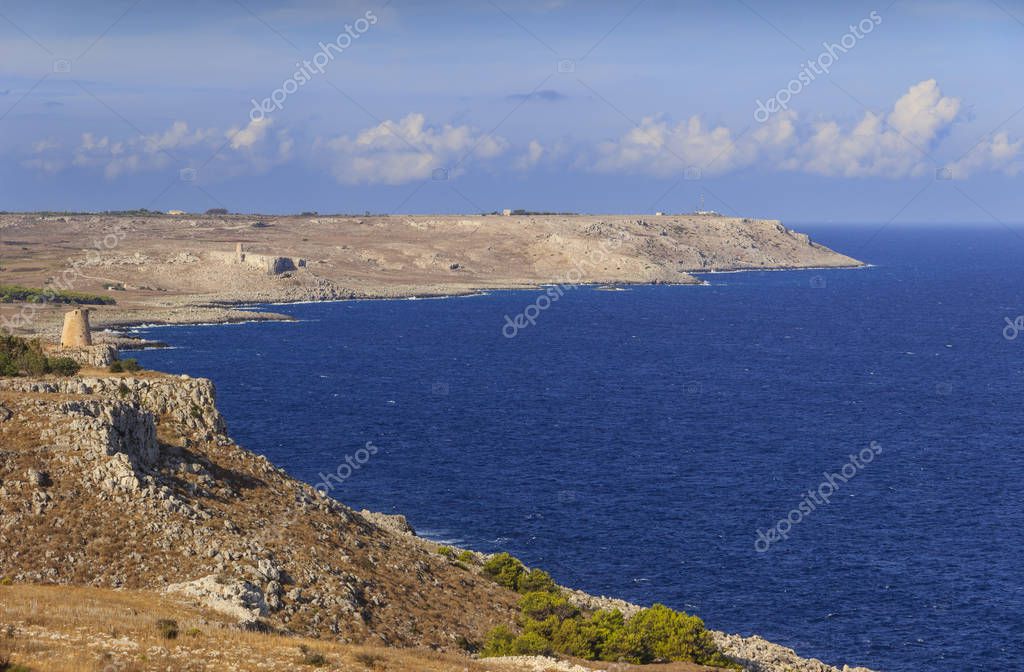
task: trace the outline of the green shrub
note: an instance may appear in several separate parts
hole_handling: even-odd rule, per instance
[[[624,627],[610,643],[612,650],[621,654],[622,658],[631,662],[646,663],[659,661],[687,660],[703,664],[723,666],[730,663],[719,651],[703,621],[698,617],[675,611],[661,604],[657,604],[650,608],[643,610],[627,621]]]
[[[476,554],[469,550],[463,550],[458,556],[458,560],[469,565],[473,565],[477,564],[477,558]]]
[[[127,359],[121,360],[123,370],[127,372],[136,372],[141,370],[142,368],[137,359],[131,358]]]
[[[511,655],[548,655],[553,653],[550,642],[540,634],[533,632],[528,632],[521,635],[514,640],[511,645]]]
[[[449,559],[454,558],[455,554],[454,550],[448,546],[441,546],[437,551],[437,553]]]
[[[80,371],[81,366],[76,360],[66,357],[49,358],[51,372],[61,376],[70,377],[75,375]]]
[[[589,660],[620,661],[641,664],[658,662],[687,661],[705,665],[741,669],[719,651],[701,619],[658,605],[642,610],[628,620],[617,610],[595,612],[586,617],[560,596],[545,591],[535,591],[524,596],[519,603],[523,632],[517,637],[504,625],[494,629],[488,636],[482,655],[491,656],[559,653]]]
[[[523,617],[524,625],[523,634],[530,634],[539,636],[549,643],[548,647],[553,648],[551,644],[555,638],[562,622],[558,616],[550,615],[542,620],[534,620]]]
[[[518,605],[522,616],[530,620],[543,621],[551,616],[556,616],[560,621],[578,615],[578,610],[574,607],[563,597],[553,593],[543,591],[529,592],[520,599]]]
[[[77,374],[81,367],[74,360],[64,357],[48,357],[39,340],[30,340],[14,336],[0,336],[0,377],[7,376],[38,376],[54,373],[59,375],[70,376]]]
[[[484,573],[500,585],[512,590],[518,590],[519,581],[525,570],[522,563],[508,553],[501,553],[490,558],[483,566]]]
[[[114,373],[120,373],[124,371],[123,363],[119,360],[115,360],[110,364],[108,368],[109,372]]]
[[[599,612],[588,619],[580,618],[567,619],[562,621],[557,631],[553,634],[552,641],[553,645],[556,650],[571,656],[588,660],[597,660],[606,659],[611,657],[606,655],[607,643],[612,634],[622,626],[623,620],[620,612]],[[617,616],[617,624],[613,621],[605,622],[605,614]]]
[[[93,295],[79,292],[65,291],[49,288],[31,288],[14,285],[0,284],[0,303],[22,302],[37,303],[47,303],[93,305],[112,305],[117,302],[111,297],[99,295]]]
[[[517,587],[519,592],[526,593],[539,591],[556,592],[558,589],[553,579],[547,572],[537,569],[533,569],[520,576]]]
[[[507,626],[499,625],[489,633],[481,650],[481,656],[486,657],[496,657],[512,655],[512,643],[517,637]]]
[[[0,375],[10,376],[29,375],[42,375],[47,373],[47,358],[39,341],[25,339],[13,336],[2,336],[0,340]]]
[[[483,565],[483,573],[502,586],[521,593],[542,592],[558,592],[558,588],[554,581],[548,573],[538,569],[527,570],[521,561],[507,553],[501,553],[490,558]],[[459,557],[469,562],[475,562],[475,556],[470,552],[465,552]]]

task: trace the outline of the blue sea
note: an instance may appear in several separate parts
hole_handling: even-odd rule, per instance
[[[711,628],[763,636],[825,661],[899,671],[1024,670],[1024,317],[1024,230],[986,226],[938,228],[893,226],[798,227],[820,242],[873,264],[867,269],[708,274],[706,287],[643,286],[621,291],[574,288],[553,301],[540,301],[541,291],[494,292],[483,296],[426,300],[364,301],[267,307],[296,317],[299,322],[143,329],[141,333],[175,347],[138,353],[144,366],[214,379],[233,438],[352,507],[405,514],[422,535],[487,552],[503,550],[548,570],[560,583],[645,604],[659,602],[700,615]],[[534,319],[518,331],[502,327],[526,310]]]

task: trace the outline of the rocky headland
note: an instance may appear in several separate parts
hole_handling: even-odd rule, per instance
[[[244,305],[368,298],[391,298],[462,295],[493,289],[525,289],[547,284],[698,284],[697,273],[737,270],[858,267],[863,263],[821,245],[773,220],[703,215],[552,215],[492,216],[455,215],[331,216],[161,215],[157,213],[91,214],[25,214],[0,214],[0,285],[74,291],[109,297],[117,304],[100,306],[93,316],[94,326],[116,328],[142,324],[175,324],[287,319],[284,315],[245,310]],[[16,306],[3,307],[3,326],[17,333],[56,333],[60,323],[60,308],[41,302],[28,311]]]

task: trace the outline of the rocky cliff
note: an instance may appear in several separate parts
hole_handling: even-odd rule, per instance
[[[38,381],[0,380],[0,478],[0,574],[15,580],[168,590],[207,602],[258,626],[346,640],[457,648],[457,642],[482,638],[488,629],[512,618],[515,596],[474,573],[460,569],[416,542],[407,542],[288,476],[262,458],[242,450],[227,437],[210,381],[151,375]]]

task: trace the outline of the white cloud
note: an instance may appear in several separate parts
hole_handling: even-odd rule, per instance
[[[674,125],[660,118],[648,117],[619,139],[599,145],[596,158],[584,155],[576,165],[603,172],[636,172],[662,177],[682,175],[689,167],[699,168],[703,174],[720,174],[756,164],[775,169],[807,172],[830,176],[903,178],[928,174],[935,168],[927,156],[957,120],[961,105],[960,99],[944,96],[934,80],[925,80],[909,88],[885,116],[867,113],[852,128],[844,128],[838,121],[822,121],[809,126],[799,126],[796,114],[790,111],[775,116],[768,122],[739,135],[726,126],[710,126],[697,115]],[[981,163],[1011,170],[1020,147],[1003,138],[981,153],[990,157]]]
[[[267,118],[252,121],[243,129],[232,128],[226,134],[230,139],[229,145],[234,154],[222,152],[217,156],[218,163],[225,176],[232,176],[264,173],[277,166],[292,160],[295,143],[286,127],[271,133],[272,120]]]
[[[61,143],[55,139],[47,138],[33,143],[32,148],[33,153],[38,154],[61,148]]]
[[[778,116],[752,132],[738,136],[725,126],[710,127],[697,115],[674,125],[657,117],[645,117],[637,127],[631,130],[618,140],[600,143],[596,158],[585,157],[578,163],[600,172],[640,172],[662,177],[681,174],[688,168],[695,167],[708,174],[719,174],[750,165],[756,160],[761,152],[775,152],[792,144],[795,133],[792,113],[786,113]]]
[[[815,124],[813,132],[784,164],[786,168],[831,176],[898,178],[923,175],[931,171],[928,155],[937,141],[951,126],[957,117],[961,104],[959,99],[944,97],[934,79],[923,81],[911,87],[896,103],[885,119],[869,111],[852,129],[844,130],[835,120]]]
[[[193,129],[184,121],[176,121],[162,132],[120,139],[86,132],[75,145],[48,137],[26,145],[22,166],[52,174],[72,166],[102,170],[108,179],[139,172],[209,165],[203,171],[221,178],[264,172],[292,160],[327,164],[339,183],[398,185],[429,178],[437,168],[448,169],[450,177],[462,173],[464,160],[524,172],[555,164],[583,171],[642,174],[676,178],[695,167],[707,176],[753,167],[768,171],[790,171],[849,178],[870,177],[896,179],[934,174],[932,155],[960,118],[961,100],[944,95],[935,80],[929,79],[909,87],[884,114],[867,113],[851,126],[831,119],[802,124],[793,110],[776,114],[767,122],[738,133],[724,125],[710,124],[697,115],[678,122],[651,115],[619,138],[587,147],[577,142],[529,140],[513,149],[508,141],[468,125],[429,125],[423,114],[411,113],[396,121],[388,120],[357,133],[307,142],[296,142],[290,130],[263,118],[229,130]],[[966,178],[978,172],[994,171],[1016,176],[1024,171],[1024,142],[1002,131],[985,140],[959,160],[945,164],[955,178]],[[491,161],[508,155],[507,161]]]
[[[528,145],[525,152],[516,160],[515,165],[516,169],[525,171],[537,165],[545,155],[546,149],[538,140],[531,140]]]
[[[166,131],[120,139],[84,132],[69,157],[60,153],[62,146],[59,141],[51,139],[40,140],[32,145],[33,156],[22,162],[25,167],[49,173],[56,173],[70,166],[89,169],[101,169],[108,180],[126,175],[170,168],[181,169],[197,163],[207,163],[218,149],[223,149],[216,156],[218,168],[225,174],[232,175],[262,171],[291,158],[294,143],[285,129],[275,135],[273,146],[267,139],[270,120],[260,120],[240,129],[234,128],[226,133],[215,129],[191,129],[185,121],[174,121]],[[228,147],[221,148],[225,136],[229,138]]]
[[[318,143],[318,147],[327,149],[334,174],[338,181],[347,184],[401,184],[430,177],[434,169],[445,168],[452,170],[452,165],[467,156],[483,159],[495,158],[508,150],[508,142],[502,138],[482,134],[472,127],[446,125],[439,127],[428,126],[423,114],[413,113],[396,122],[389,120],[361,132],[353,138],[346,135]],[[460,167],[455,173],[463,172]]]
[[[985,139],[979,143],[967,154],[962,158],[945,166],[953,179],[966,179],[976,172],[989,171],[1001,172],[1010,176],[1016,176],[1024,170],[1024,140],[1011,141],[1007,132],[1000,132],[989,138]]]
[[[74,166],[86,168],[102,168],[106,179],[114,179],[123,175],[162,169],[170,165],[176,159],[183,160],[177,153],[195,147],[209,147],[218,135],[213,129],[201,129],[191,130],[186,122],[176,120],[166,131],[122,140],[112,139],[107,136],[98,137],[90,132],[84,133],[71,161]]]
[[[67,162],[60,158],[52,158],[38,157],[24,160],[21,165],[28,168],[52,175],[58,173],[67,167]]]
[[[152,153],[190,147],[209,141],[217,135],[213,129],[204,130],[200,129],[190,132],[187,122],[181,121],[175,121],[170,128],[162,134],[155,134],[142,137],[142,144],[146,152]]]
[[[232,128],[227,132],[227,136],[230,137],[230,146],[234,149],[248,149],[261,142],[265,137],[268,129],[272,122],[270,118],[263,118],[250,121],[244,129]]]

